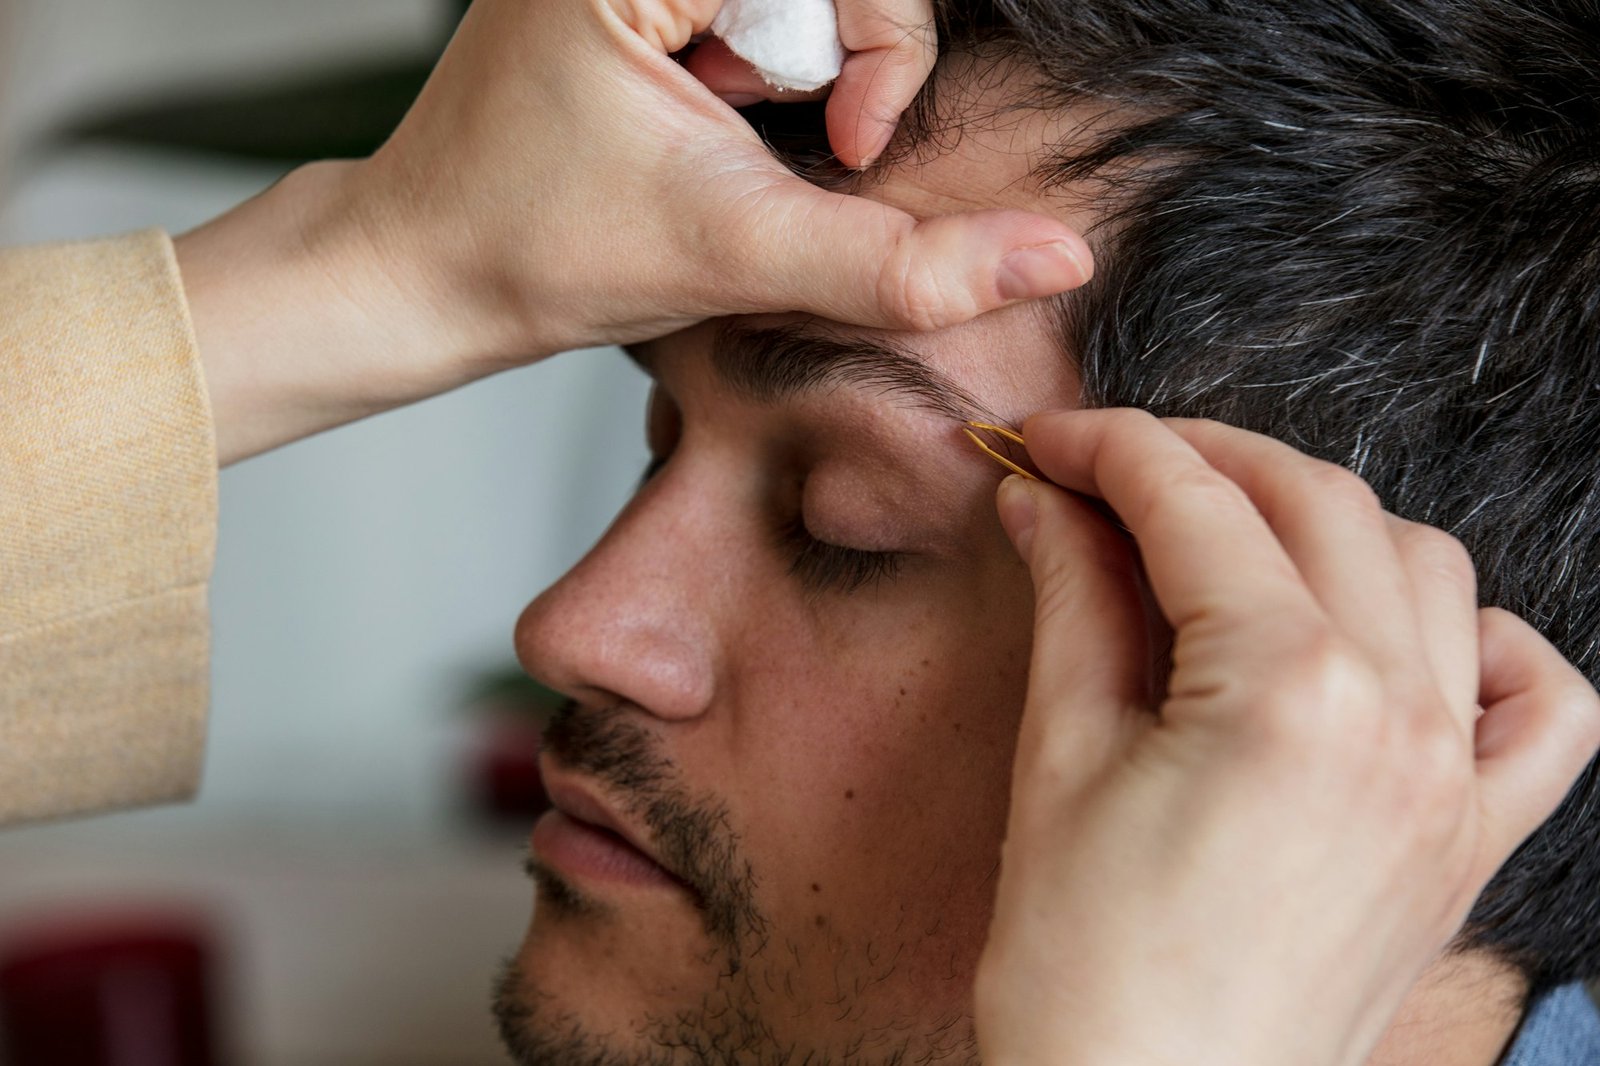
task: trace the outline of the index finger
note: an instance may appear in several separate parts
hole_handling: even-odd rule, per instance
[[[825,111],[830,143],[843,165],[859,168],[871,164],[886,148],[903,114],[932,72],[937,56],[937,38],[931,0],[837,0],[839,35],[847,55]]]
[[[1261,618],[1322,617],[1322,611],[1287,552],[1242,488],[1207,462],[1195,448],[1150,413],[1136,410],[1098,410],[1042,413],[1027,420],[1024,431],[1030,456],[1045,475],[1060,486],[1106,500],[1136,540],[1156,603],[1175,631],[1205,617],[1244,625]]]

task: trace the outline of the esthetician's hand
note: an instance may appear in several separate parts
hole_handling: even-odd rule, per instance
[[[1600,742],[1600,698],[1531,627],[1505,611],[1477,609],[1472,564],[1452,537],[1387,515],[1356,476],[1264,437],[1208,422],[1158,420],[1140,411],[1103,410],[1038,414],[1023,429],[1033,462],[1055,484],[1106,500],[1133,533],[1151,594],[1174,637],[1168,690],[1153,696],[1147,627],[1126,542],[1079,499],[1050,484],[1008,478],[999,495],[1001,519],[1033,572],[1037,601],[1035,646],[994,921],[977,982],[977,1025],[985,1063],[1000,1066],[1087,1063],[1348,1066],[1364,1063],[1412,983],[1458,930],[1478,892],[1515,847],[1553,810]]]
[[[875,327],[930,328],[956,323],[1008,302],[1065,291],[1087,279],[1091,258],[1082,240],[1059,221],[1015,210],[918,220],[893,208],[816,189],[777,164],[738,114],[671,57],[712,21],[721,0],[477,0],[414,108],[389,143],[370,160],[304,167],[258,198],[179,241],[179,257],[211,391],[223,463],[569,348],[648,338],[717,314],[797,310]],[[882,125],[902,110],[932,64],[922,37],[913,61],[901,62],[859,0],[840,0],[841,19],[855,45],[896,69],[894,78],[848,74],[845,91]],[[927,4],[910,3],[905,17],[925,18]],[[856,142],[878,136],[863,127]]]

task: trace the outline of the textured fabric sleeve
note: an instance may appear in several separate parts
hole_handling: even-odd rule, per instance
[[[203,749],[209,673],[206,587],[213,561],[216,519],[216,447],[194,337],[171,243],[154,231],[113,240],[0,252],[0,823],[32,820],[188,797],[197,785]]]

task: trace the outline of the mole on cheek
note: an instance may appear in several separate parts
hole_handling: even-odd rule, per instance
[[[844,794],[844,798],[847,800],[853,800],[855,794],[853,789],[847,789]]]
[[[811,890],[815,893],[820,893],[821,887],[819,883],[811,883]]]
[[[822,928],[825,924],[825,919],[823,915],[819,914],[815,916],[815,925]]]

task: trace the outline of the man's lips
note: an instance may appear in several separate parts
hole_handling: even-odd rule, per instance
[[[634,828],[611,805],[579,779],[559,772],[547,758],[541,758],[543,780],[554,810],[542,817],[534,830],[533,849],[540,858],[568,872],[630,882],[668,882],[686,888],[681,879],[661,862],[647,842],[646,834]]]

